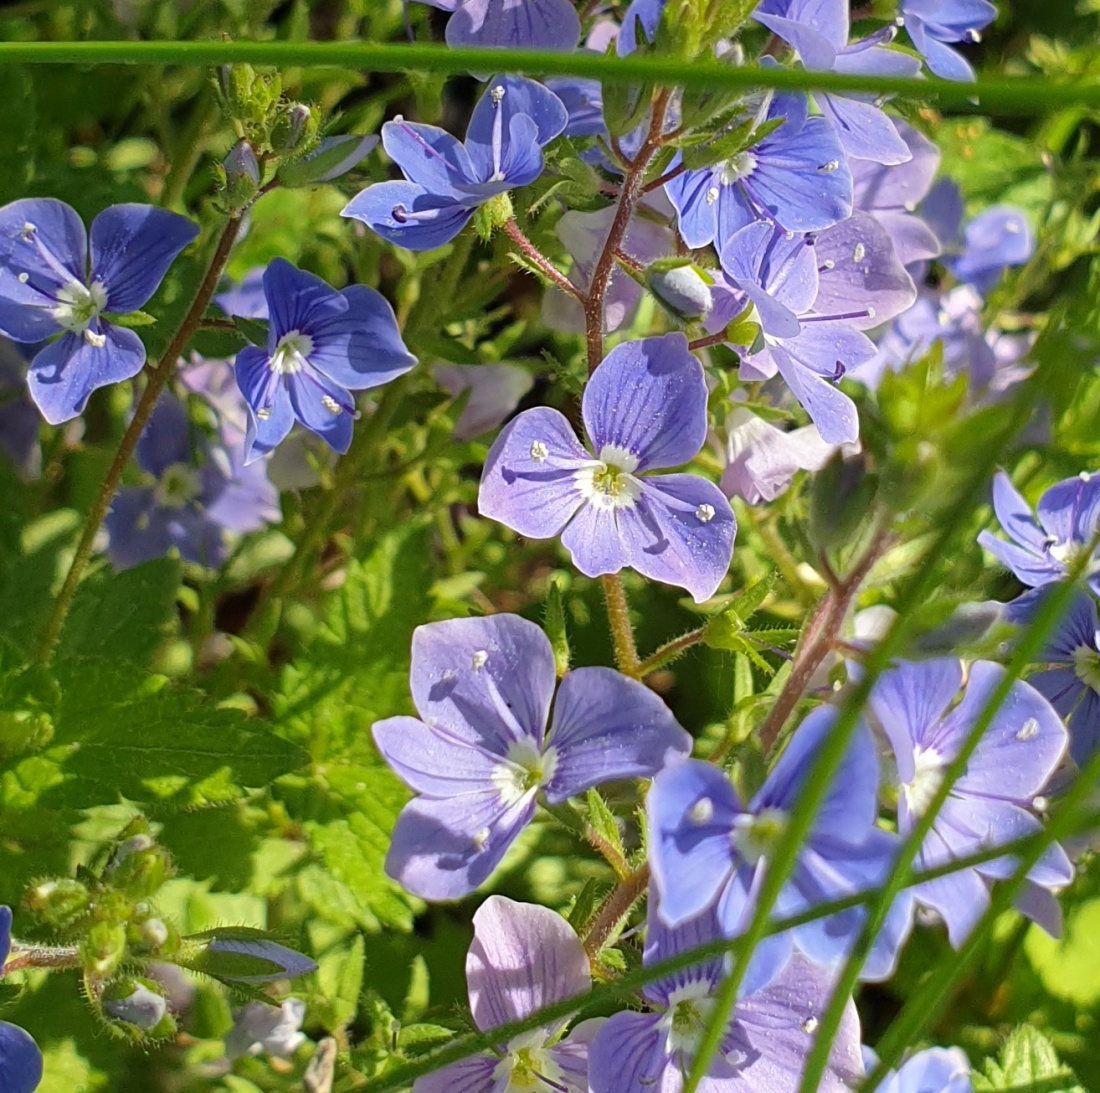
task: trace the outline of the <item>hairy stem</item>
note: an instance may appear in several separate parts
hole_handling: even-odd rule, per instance
[[[146,369],[148,380],[95,500],[88,514],[70,567],[36,651],[35,658],[38,663],[47,663],[72,604],[76,589],[90,559],[95,538],[109,509],[124,472],[160,395],[175,372],[176,363],[200,324],[203,314],[213,295],[241,226],[240,217],[233,217],[224,225],[211,262],[185,317],[153,370]]]
[[[706,627],[700,627],[681,636],[665,644],[643,660],[638,667],[638,677],[643,679],[683,654],[686,650],[703,641],[706,631]]]
[[[639,678],[639,661],[624,588],[619,574],[611,574],[600,577],[605,599],[609,623],[613,640],[616,662],[621,672],[633,678]]]
[[[582,940],[586,953],[591,960],[595,958],[614,934],[623,920],[647,889],[650,875],[649,864],[643,864],[626,878],[612,891],[585,928]]]
[[[584,302],[584,294],[542,254],[521,229],[513,218],[506,221],[503,228],[524,255],[553,284],[582,303]]]
[[[13,972],[30,968],[71,969],[80,967],[82,962],[79,948],[74,946],[56,946],[23,944],[13,941],[13,955],[0,971],[0,975],[7,975]]]

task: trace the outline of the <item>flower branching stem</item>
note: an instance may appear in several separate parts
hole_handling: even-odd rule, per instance
[[[504,229],[525,257],[554,285],[583,304],[584,296],[580,289],[555,267],[538,249],[525,234],[513,218],[504,222]]]
[[[125,469],[133,455],[140,437],[162,392],[175,372],[177,362],[193,335],[200,327],[203,315],[216,289],[241,226],[240,214],[226,221],[207,271],[183,320],[154,368],[148,369],[146,385],[93,504],[88,513],[68,572],[36,651],[35,658],[38,663],[47,663],[71,607],[77,587],[91,556],[96,536],[109,510]]]
[[[648,864],[644,863],[625,878],[608,896],[584,929],[582,939],[585,950],[590,960],[594,960],[614,935],[627,915],[645,892],[649,883],[650,873]]]

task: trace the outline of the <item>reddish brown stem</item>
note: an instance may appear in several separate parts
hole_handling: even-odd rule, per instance
[[[715,346],[726,342],[726,331],[724,327],[721,331],[689,342],[689,350],[699,350]]]
[[[590,960],[594,960],[612,936],[624,918],[646,890],[650,875],[648,864],[643,864],[612,891],[585,928],[583,940],[584,948]]]
[[[675,179],[685,172],[687,168],[683,162],[682,162],[658,178],[644,185],[642,189],[643,193],[647,194],[662,187],[667,183]]]
[[[505,231],[527,259],[538,268],[548,280],[583,304],[585,298],[581,290],[554,266],[535,246],[520,228],[514,219],[508,219],[504,225]]]

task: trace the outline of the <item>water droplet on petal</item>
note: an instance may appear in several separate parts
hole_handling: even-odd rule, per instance
[[[811,1016],[803,1022],[801,1027],[803,1032],[809,1035],[816,1031],[819,1023],[817,1017]]]
[[[839,169],[839,162],[836,158],[818,167],[817,170],[822,173],[832,173]]]
[[[29,274],[25,272],[18,273],[17,280],[22,284],[26,284],[29,279]]]

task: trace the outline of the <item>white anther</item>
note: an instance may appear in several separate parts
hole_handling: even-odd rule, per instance
[[[1020,741],[1026,741],[1032,739],[1039,734],[1039,724],[1037,720],[1033,718],[1029,718],[1016,733],[1016,739]]]
[[[22,227],[21,231],[21,235],[24,240],[29,240],[37,231],[36,225],[30,222],[25,222]]]
[[[1021,231],[1021,227],[1018,222],[1013,220],[1006,223],[1006,231],[1013,234],[1017,234]]]
[[[839,161],[835,159],[829,161],[825,164],[818,167],[818,171],[822,173],[832,173],[839,169]]]
[[[490,828],[486,827],[478,830],[474,835],[473,840],[475,848],[479,851],[484,850],[491,836]]]
[[[398,114],[392,119],[396,123],[401,123],[405,120],[402,114]]]
[[[868,318],[873,319],[875,318],[877,313],[875,308],[872,306],[868,306],[866,310]]]
[[[857,243],[853,253],[853,261],[857,263],[863,260],[866,253],[866,249],[863,243]]]
[[[335,416],[341,413],[342,408],[338,402],[329,395],[322,396],[322,404],[329,412]]]
[[[262,407],[256,411],[256,416],[259,421],[264,422],[268,421],[271,417],[272,409],[269,407]]]
[[[88,344],[95,348],[101,348],[105,346],[107,338],[105,334],[93,332],[90,328],[85,328],[83,335]]]
[[[494,104],[499,104],[505,96],[506,89],[500,85],[496,85],[490,91],[490,96]]]
[[[695,515],[698,520],[703,523],[708,523],[713,519],[716,514],[714,507],[705,503],[698,506],[695,511]]]
[[[29,279],[29,274],[25,272],[22,272],[17,275],[17,280],[22,284],[26,284]]]
[[[981,36],[978,30],[972,28],[965,31],[965,36],[968,41],[972,43],[977,43],[981,41]]]
[[[714,814],[714,808],[713,803],[710,798],[704,796],[698,799],[687,812],[687,818],[690,823],[697,825],[702,825],[708,823],[712,818]]]
[[[793,240],[795,236],[795,232],[792,230],[787,230],[784,237],[788,241]]]
[[[478,671],[485,665],[488,659],[488,652],[484,650],[475,651],[471,659],[471,667],[474,672]]]
[[[720,196],[720,190],[716,187],[711,187],[706,191],[705,198],[707,204],[712,205],[716,203]]]
[[[1049,801],[1047,797],[1039,795],[1032,800],[1032,806],[1036,811],[1041,813],[1046,811],[1049,806]]]
[[[530,456],[533,461],[541,463],[545,461],[548,457],[549,451],[547,446],[543,441],[535,440],[530,447]]]
[[[833,270],[835,267],[835,261],[831,259],[826,259],[823,263],[825,269],[829,270]]]
[[[809,1035],[816,1031],[819,1023],[817,1017],[811,1016],[804,1021],[801,1027],[803,1032]]]

